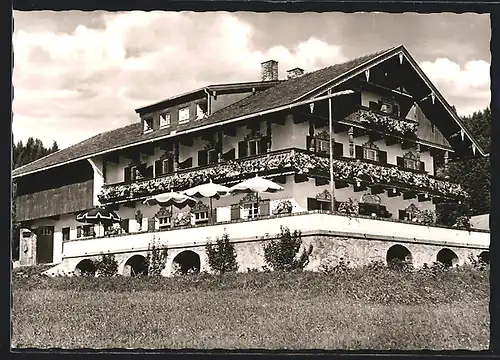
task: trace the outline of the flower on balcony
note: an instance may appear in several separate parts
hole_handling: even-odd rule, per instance
[[[361,122],[372,124],[381,128],[390,133],[402,136],[414,136],[418,128],[418,123],[409,121],[402,119],[398,119],[391,117],[391,116],[373,112],[364,109],[360,109],[355,113],[358,115]]]
[[[173,225],[174,227],[178,227],[189,226],[191,223],[191,216],[189,212],[184,212],[179,214],[178,215],[178,216],[173,219]]]
[[[417,209],[413,214],[412,221],[420,224],[429,225],[433,225],[435,222],[435,212],[434,212],[430,210],[423,210]]]
[[[349,215],[357,215],[359,212],[359,203],[358,201],[351,198],[348,199],[348,200],[339,204],[338,211],[342,213],[345,213]]]
[[[292,171],[298,174],[329,175],[329,159],[315,155],[294,150],[267,155],[261,157],[235,160],[216,164],[212,167],[171,174],[166,176],[127,184],[106,185],[98,197],[102,203],[125,200],[131,200],[173,190],[183,190],[209,181],[220,182],[237,181],[261,173],[281,174],[288,171]],[[399,185],[433,191],[444,196],[463,196],[467,195],[460,185],[445,181],[432,178],[425,174],[410,172],[394,167],[390,167],[357,161],[335,159],[334,164],[335,179],[351,182],[357,182],[393,185]]]
[[[280,200],[275,210],[274,211],[275,214],[287,214],[292,212],[293,206],[290,200],[288,199],[284,200]]]

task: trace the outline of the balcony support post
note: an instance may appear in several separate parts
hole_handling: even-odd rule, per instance
[[[328,99],[329,119],[329,135],[330,169],[330,182],[331,204],[331,211],[335,213],[335,194],[334,173],[333,163],[334,157],[333,150],[334,134],[332,112],[332,102],[331,98]],[[331,89],[328,94],[331,95]]]

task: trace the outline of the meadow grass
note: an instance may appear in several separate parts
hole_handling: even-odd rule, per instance
[[[265,273],[229,274],[221,276],[204,275],[170,278],[48,278],[34,276],[13,279],[13,334],[12,343],[14,347],[63,348],[144,348],[253,349],[367,349],[382,350],[397,349],[406,350],[429,349],[487,349],[489,342],[489,271],[465,268],[436,272],[406,273],[384,269],[359,269],[329,274],[313,273]]]

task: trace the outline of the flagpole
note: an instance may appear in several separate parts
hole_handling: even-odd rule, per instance
[[[330,156],[330,184],[331,210],[334,214],[335,210],[335,194],[334,173],[333,163],[334,157],[333,144],[334,138],[333,140],[334,132],[333,134],[332,101],[332,97],[328,98],[329,112],[329,144],[330,152],[329,150]],[[331,94],[331,91],[328,92]]]

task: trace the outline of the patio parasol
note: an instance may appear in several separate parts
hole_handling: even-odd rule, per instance
[[[105,224],[119,223],[121,220],[120,216],[114,212],[103,207],[97,207],[82,213],[76,216],[76,220],[83,223],[92,224],[99,224],[97,225]]]
[[[257,175],[254,177],[246,180],[230,188],[229,192],[233,194],[250,193],[256,193],[257,201],[257,209],[259,204],[259,193],[275,193],[279,191],[283,191],[284,188],[270,180],[260,177]]]
[[[212,203],[212,199],[218,200],[222,196],[228,194],[230,189],[228,187],[213,183],[211,179],[208,183],[203,184],[194,187],[183,192],[185,194],[197,198],[209,198],[210,204],[210,221],[212,222],[213,216],[212,218],[213,208]]]
[[[184,194],[171,190],[170,192],[159,194],[146,199],[143,203],[147,205],[152,206],[158,205],[171,208],[171,213],[173,216],[173,206],[179,209],[181,209],[187,206],[192,207],[197,203],[197,200]]]

